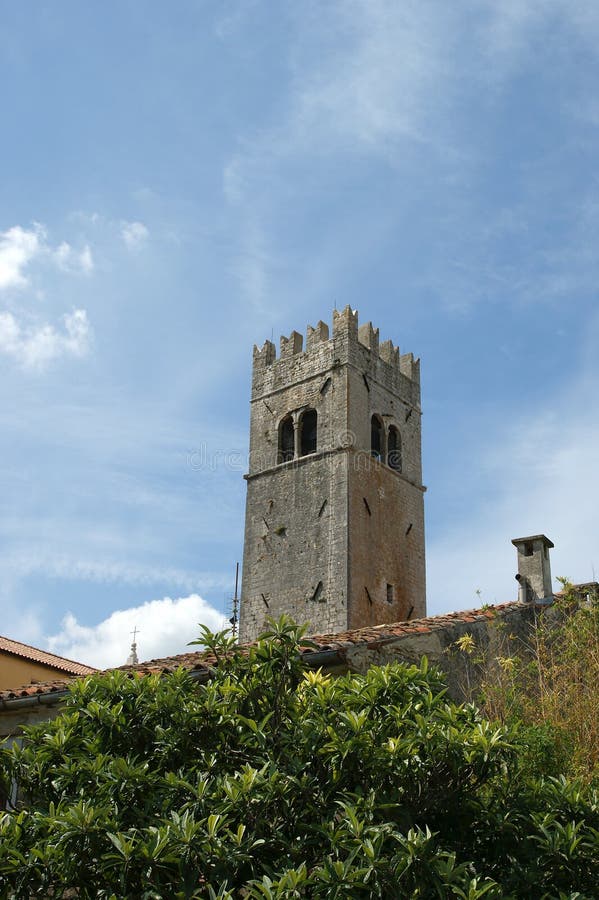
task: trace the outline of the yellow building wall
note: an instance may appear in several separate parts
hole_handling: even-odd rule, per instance
[[[35,682],[58,680],[68,681],[72,676],[62,670],[56,669],[50,666],[18,657],[0,650],[0,690],[12,689]]]

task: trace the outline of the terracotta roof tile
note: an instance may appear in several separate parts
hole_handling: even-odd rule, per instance
[[[69,675],[86,675],[99,671],[94,668],[20,642],[0,635],[0,651],[6,652],[34,662],[54,668],[63,671]]]
[[[54,693],[64,693],[73,677],[82,677],[80,676],[72,676],[64,680],[50,681],[27,685],[13,689],[7,689],[0,692],[0,701],[14,700],[39,695],[48,695]]]
[[[361,644],[373,650],[394,639],[426,633],[453,626],[458,623],[471,623],[501,616],[522,607],[521,603],[513,602],[482,609],[458,611],[417,619],[367,627],[351,631],[309,636],[310,640],[317,645],[317,651],[344,651]],[[139,664],[122,666],[118,669],[138,675],[169,673],[181,667],[193,671],[208,671],[216,665],[217,661],[213,655],[205,651],[195,651],[174,656],[145,661]],[[60,682],[49,682],[41,684],[27,686],[11,691],[0,691],[0,701],[65,690],[65,684]],[[88,674],[94,672],[88,667],[80,667],[89,670],[78,674]],[[302,653],[310,653],[314,650],[306,648]]]

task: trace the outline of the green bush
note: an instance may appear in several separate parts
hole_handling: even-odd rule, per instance
[[[202,635],[220,659],[211,681],[201,686],[183,671],[164,677],[137,677],[117,672],[75,683],[65,713],[52,722],[27,729],[23,747],[1,751],[2,778],[18,782],[23,805],[0,818],[0,896],[10,898],[50,897],[111,898],[349,898],[596,897],[596,874],[599,857],[599,800],[590,788],[561,778],[544,778],[530,773],[543,768],[542,757],[531,769],[524,758],[531,739],[516,728],[494,727],[473,708],[448,702],[440,675],[421,667],[392,666],[336,678],[301,669],[299,628],[281,619],[245,658],[225,635]]]

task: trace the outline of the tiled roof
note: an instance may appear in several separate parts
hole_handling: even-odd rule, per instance
[[[0,652],[6,652],[24,659],[62,671],[69,675],[87,675],[99,671],[94,668],[48,652],[9,638],[0,635]]]
[[[514,602],[481,609],[454,612],[407,621],[368,627],[340,633],[309,636],[310,641],[318,646],[303,651],[303,655],[324,651],[339,652],[341,657],[346,649],[360,644],[370,649],[383,646],[386,642],[447,628],[456,625],[488,620],[522,608],[523,604]],[[181,668],[200,674],[207,673],[216,665],[216,657],[205,651],[196,651],[148,661],[137,664],[120,666],[119,670],[140,674],[166,674]],[[0,702],[66,691],[64,682],[51,681],[23,687],[8,691],[0,691]],[[88,671],[76,674],[89,674]]]

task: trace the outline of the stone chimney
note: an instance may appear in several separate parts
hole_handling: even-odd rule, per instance
[[[524,602],[531,602],[539,604],[548,604],[553,602],[553,595],[549,551],[555,545],[544,534],[536,535],[513,539],[512,544],[517,548],[518,572],[515,577],[519,584],[519,594],[518,599]]]

